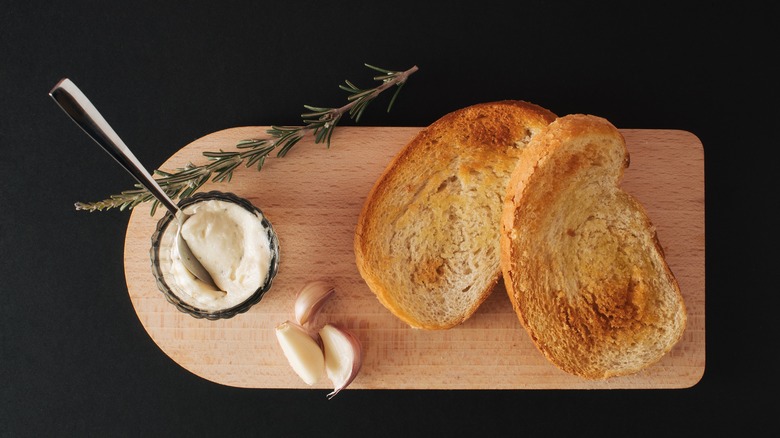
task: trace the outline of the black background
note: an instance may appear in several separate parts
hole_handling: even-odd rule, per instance
[[[777,217],[770,214],[777,207],[776,148],[778,57],[777,7],[748,2],[620,2],[482,1],[473,3],[292,1],[196,2],[15,2],[0,0],[0,286],[0,436],[471,436],[589,435],[671,436],[737,429],[751,436],[776,422],[778,329],[775,318]],[[330,402],[320,390],[249,390],[221,386],[192,375],[162,353],[142,328],[127,294],[122,262],[128,212],[75,212],[73,202],[98,200],[130,187],[132,179],[75,126],[46,93],[61,77],[71,77],[85,92],[147,167],[157,167],[178,149],[206,134],[234,126],[298,124],[303,105],[341,106],[346,96],[337,86],[345,79],[373,87],[365,62],[396,70],[419,66],[388,115],[383,109],[387,97],[367,109],[360,126],[426,126],[449,111],[474,103],[504,99],[531,100],[559,114],[582,112],[604,116],[621,128],[679,129],[694,132],[704,144],[706,181],[706,372],[699,384],[682,390],[552,391],[346,391]]]

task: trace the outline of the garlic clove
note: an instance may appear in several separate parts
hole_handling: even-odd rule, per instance
[[[334,386],[334,390],[326,396],[330,399],[343,389],[347,387],[355,378],[359,372],[362,364],[362,349],[361,344],[357,338],[350,332],[342,327],[331,324],[327,324],[320,329],[319,334],[323,344],[325,359],[325,370],[328,377],[332,382]]]
[[[302,289],[297,294],[295,302],[294,310],[296,322],[302,326],[313,320],[316,315],[330,296],[336,291],[328,282],[317,280],[319,281],[312,281],[304,285]]]
[[[301,326],[290,321],[287,321],[276,326],[275,330],[278,341],[290,365],[302,380],[309,385],[315,384],[321,377],[325,367],[323,351],[317,341],[309,335],[307,331]]]

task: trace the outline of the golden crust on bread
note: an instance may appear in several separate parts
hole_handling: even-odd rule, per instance
[[[619,187],[624,169],[628,167],[629,157],[623,137],[613,125],[603,118],[578,114],[559,118],[532,139],[508,186],[501,223],[501,265],[507,292],[520,321],[539,350],[554,364],[565,371],[589,379],[599,379],[635,373],[657,361],[679,341],[685,329],[686,310],[678,284],[667,264],[653,225],[642,205]]]
[[[556,117],[553,113],[536,105],[520,101],[503,101],[475,105],[449,113],[424,129],[398,153],[375,184],[367,198],[357,224],[354,245],[357,265],[361,275],[382,304],[401,320],[414,328],[431,329],[448,329],[467,320],[491,292],[500,275],[499,248],[499,225],[506,185],[526,145],[532,137]]]

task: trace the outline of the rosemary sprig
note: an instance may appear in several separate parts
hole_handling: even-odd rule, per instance
[[[284,157],[294,145],[309,134],[313,135],[315,143],[325,143],[329,149],[333,132],[344,114],[357,123],[368,105],[383,92],[392,87],[397,87],[387,107],[387,113],[391,110],[398,94],[410,75],[417,71],[419,67],[415,66],[405,71],[393,71],[366,64],[368,68],[381,73],[372,79],[382,83],[374,88],[362,89],[347,80],[339,88],[349,93],[347,105],[337,108],[318,107],[303,105],[308,112],[301,114],[303,126],[272,126],[266,131],[267,137],[263,138],[242,140],[235,145],[236,151],[203,152],[209,163],[198,166],[190,164],[171,173],[156,170],[155,175],[160,176],[156,180],[160,186],[172,199],[189,197],[210,179],[214,182],[228,182],[232,179],[233,171],[243,163],[248,167],[256,166],[257,170],[261,170],[269,154],[278,148],[277,157]],[[154,215],[159,203],[148,191],[137,183],[134,189],[123,191],[102,201],[75,204],[76,210],[100,211],[112,208],[131,209],[144,202],[153,201],[150,214]]]

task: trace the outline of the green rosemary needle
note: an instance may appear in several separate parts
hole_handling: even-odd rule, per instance
[[[259,172],[262,168],[268,155],[278,148],[277,157],[284,157],[295,144],[308,135],[313,135],[315,143],[325,143],[329,149],[333,131],[344,114],[357,123],[370,102],[389,88],[396,87],[387,108],[388,113],[391,109],[398,94],[410,75],[418,70],[417,65],[405,71],[393,71],[366,64],[365,66],[380,73],[372,79],[382,83],[374,88],[361,89],[348,80],[340,88],[348,93],[348,104],[338,108],[328,108],[303,105],[308,112],[301,114],[303,126],[272,126],[266,132],[267,136],[263,138],[241,140],[235,146],[237,151],[207,151],[202,153],[210,162],[199,166],[190,164],[171,173],[155,170],[156,180],[160,186],[172,199],[189,197],[204,184],[210,180],[214,182],[228,182],[232,179],[233,171],[243,163],[247,167],[256,167]],[[98,211],[114,208],[131,209],[138,205],[149,201],[153,202],[150,214],[154,215],[159,203],[141,184],[136,184],[134,189],[126,190],[101,201],[85,203],[77,202],[75,206],[77,210]]]

